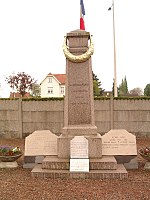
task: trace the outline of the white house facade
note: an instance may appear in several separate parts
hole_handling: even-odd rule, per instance
[[[44,80],[42,81],[40,85],[41,89],[41,97],[63,97],[65,94],[65,85],[66,75],[64,74],[50,74],[52,73],[48,74]]]

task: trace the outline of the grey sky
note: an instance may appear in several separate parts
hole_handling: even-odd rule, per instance
[[[53,1],[51,0],[0,0],[0,47],[0,81],[2,85],[2,90],[3,96],[7,96],[10,89],[4,81],[5,77],[15,72],[15,73],[24,71],[34,77],[40,83],[49,72],[54,73],[65,73],[65,58],[63,54],[62,47],[64,36],[68,32],[79,29],[80,7],[80,1],[74,0]],[[115,0],[115,17],[116,39],[117,80],[118,86],[121,82],[121,80],[126,74],[129,90],[130,90],[136,87],[144,88],[150,81],[149,75],[150,59],[150,30],[149,26],[150,12],[149,13],[150,4],[150,0]],[[112,11],[108,11],[108,8],[112,5],[112,0],[84,0],[85,12],[85,23],[86,31],[89,31],[93,36],[95,51],[92,60],[93,70],[102,83],[102,87],[106,90],[111,90],[114,76],[113,71],[114,67],[113,60],[113,34]]]

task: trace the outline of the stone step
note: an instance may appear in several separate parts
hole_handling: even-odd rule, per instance
[[[128,174],[125,168],[122,164],[118,164],[116,170],[91,170],[88,172],[71,172],[68,170],[58,170],[42,169],[42,164],[38,164],[32,169],[31,173],[32,177],[39,178],[49,178],[54,179],[58,178],[63,179],[124,179],[128,178]]]
[[[69,165],[70,161],[69,159],[64,159],[56,157],[46,156],[43,161],[42,163],[42,167],[43,169],[60,170],[69,170],[70,164]],[[117,163],[115,158],[113,157],[115,156],[103,156],[102,158],[98,159],[90,159],[89,162],[90,162],[89,165],[90,170],[94,170],[109,169],[117,169]]]
[[[90,135],[88,136],[96,136],[97,134],[97,127],[93,125],[89,124],[85,124],[87,125],[70,125],[66,127],[63,127],[62,129],[62,133],[63,135],[76,136],[80,136],[78,135],[82,136],[84,135],[86,136]]]

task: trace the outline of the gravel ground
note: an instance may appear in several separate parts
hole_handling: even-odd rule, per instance
[[[17,160],[19,166],[15,169],[0,169],[0,200],[100,200],[122,200],[126,199],[135,200],[143,200],[150,199],[150,171],[143,170],[146,161],[138,155],[139,169],[135,170],[128,170],[128,179],[124,180],[84,180],[80,179],[70,180],[62,180],[58,179],[54,180],[48,179],[37,179],[31,177],[31,169],[23,169],[23,156]],[[17,146],[24,150],[24,139],[0,139],[0,144],[8,144],[12,145]],[[137,148],[145,147],[146,146],[150,146],[150,138],[137,138]]]

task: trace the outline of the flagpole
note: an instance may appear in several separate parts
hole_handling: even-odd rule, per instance
[[[115,29],[115,11],[114,4],[114,0],[112,0],[113,15],[113,33],[114,47],[114,97],[118,97],[117,82],[116,67],[116,44]]]

